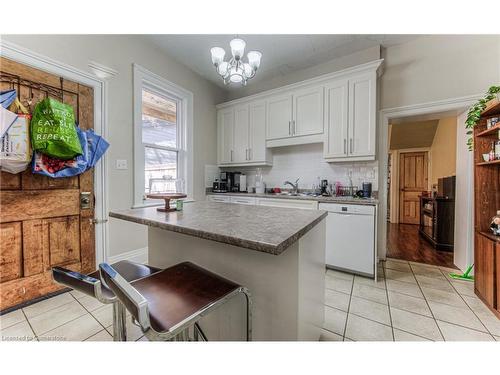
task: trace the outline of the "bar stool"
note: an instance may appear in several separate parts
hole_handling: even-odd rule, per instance
[[[102,303],[107,304],[113,304],[113,337],[114,341],[126,341],[126,310],[111,290],[101,283],[100,274],[99,270],[93,272],[88,275],[66,269],[62,267],[52,267],[52,273],[53,279],[57,283],[81,292],[87,295],[95,298]],[[159,271],[161,269],[124,260],[113,264],[114,269],[120,272],[127,281],[132,281],[147,277]]]
[[[190,262],[183,262],[163,270],[145,278],[129,283],[114,266],[103,263],[99,266],[102,281],[111,289],[126,308],[141,328],[146,337],[151,340],[185,340],[189,329],[193,326],[195,339],[198,340],[200,335],[202,339],[206,341],[206,337],[197,323],[202,317],[232,298],[242,293],[246,298],[246,340],[251,342],[252,332],[251,316],[252,304],[251,297],[248,289],[198,266]]]

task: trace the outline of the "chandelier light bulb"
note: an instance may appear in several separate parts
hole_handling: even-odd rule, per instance
[[[218,66],[223,60],[225,55],[225,51],[223,48],[219,47],[215,47],[211,49],[211,51],[212,63],[216,66]]]
[[[256,51],[249,51],[247,55],[248,60],[250,65],[252,69],[256,70],[259,68],[262,55],[260,52]]]
[[[242,39],[236,38],[230,41],[230,44],[232,56],[228,61],[224,61],[225,51],[222,47],[214,47],[210,49],[212,62],[215,67],[218,74],[223,78],[224,84],[235,83],[241,83],[242,87],[246,85],[248,80],[254,77],[258,68],[259,68],[262,55],[259,51],[249,51],[247,55],[248,62],[243,61],[246,44]]]
[[[230,43],[231,50],[233,57],[237,60],[242,59],[240,58],[244,55],[244,51],[246,44],[242,39],[232,39]]]

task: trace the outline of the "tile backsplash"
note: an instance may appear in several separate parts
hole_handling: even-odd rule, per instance
[[[378,191],[378,161],[361,162],[327,163],[323,158],[323,153],[322,144],[310,144],[306,145],[302,145],[282,147],[273,149],[273,166],[261,168],[264,181],[267,188],[276,187],[284,187],[283,183],[287,180],[294,182],[299,177],[299,189],[311,189],[313,184],[317,184],[318,178],[322,179],[326,179],[333,184],[339,182],[344,185],[349,185],[349,173],[351,176],[353,185],[361,188],[361,182],[371,182],[373,191]],[[255,179],[256,167],[238,167],[236,168],[224,168],[224,170],[233,171],[239,171],[247,175],[247,182],[249,187],[255,186]],[[206,171],[205,181],[214,180],[206,173],[213,173],[214,170],[211,165]]]

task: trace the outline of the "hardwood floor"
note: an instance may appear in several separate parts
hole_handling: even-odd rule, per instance
[[[440,266],[452,268],[457,268],[453,263],[453,252],[439,251],[435,250],[427,241],[419,236],[418,231],[418,225],[404,224],[396,224],[388,223],[387,228],[387,257],[394,258]]]

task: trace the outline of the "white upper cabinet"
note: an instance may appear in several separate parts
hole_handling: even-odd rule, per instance
[[[266,104],[263,100],[224,108],[218,111],[218,164],[222,166],[266,165],[270,165],[272,160],[270,151],[266,148]]]
[[[233,158],[232,162],[237,163],[244,163],[248,161],[249,137],[249,115],[248,104],[235,107],[234,138],[233,145]]]
[[[374,72],[355,77],[349,80],[349,155],[353,157],[375,157],[376,125],[376,74]]]
[[[375,160],[376,152],[376,116],[377,110],[376,87],[377,77],[376,68],[372,70],[332,82],[325,87],[326,92],[325,107],[326,124],[324,150],[324,158],[330,162],[358,161]]]
[[[243,98],[218,106],[218,164],[223,165],[271,165],[272,160],[270,150],[275,147],[316,143],[322,143],[325,160],[329,162],[364,161],[375,160],[376,154],[377,81],[379,69],[383,60],[377,60],[372,62],[357,66],[302,82],[254,95],[250,98]]]
[[[324,158],[342,158],[348,156],[348,89],[349,85],[347,79],[343,79],[330,84],[325,87],[325,131],[324,154]]]
[[[286,138],[292,136],[292,95],[286,95],[284,96],[280,96],[272,97],[267,100],[267,140]]]
[[[266,103],[263,101],[249,104],[249,146],[248,157],[250,162],[268,162],[269,156],[269,152],[266,147]]]
[[[233,144],[234,136],[233,138],[234,126],[234,108],[225,108],[218,111],[218,122],[217,126],[218,136],[218,164],[227,164],[232,162],[233,158]]]
[[[315,87],[293,92],[293,114],[291,130],[293,136],[303,136],[323,133],[324,120],[323,101],[323,87]]]

